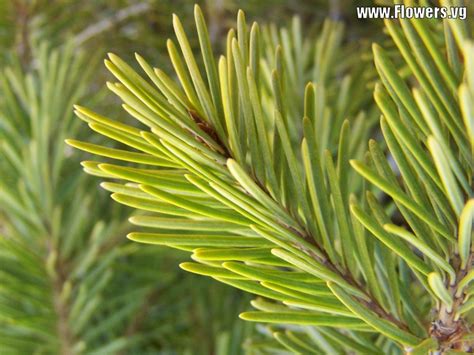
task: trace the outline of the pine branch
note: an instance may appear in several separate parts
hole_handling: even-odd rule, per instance
[[[146,2],[142,2],[140,3],[136,3],[118,11],[112,16],[105,18],[98,22],[89,26],[79,33],[75,35],[74,39],[76,46],[81,46],[87,41],[101,33],[109,30],[115,26],[119,23],[124,21],[131,17],[136,16],[150,10],[150,4]]]
[[[145,211],[148,215],[130,220],[137,225],[155,228],[155,233],[131,232],[129,239],[143,243],[163,245],[191,252],[194,263],[182,263],[181,268],[214,279],[272,301],[253,301],[256,312],[244,312],[240,317],[250,321],[332,328],[335,333],[320,331],[317,342],[288,332],[275,334],[275,340],[293,352],[314,347],[350,351],[366,346],[375,352],[405,352],[470,350],[464,339],[472,330],[462,325],[469,320],[472,258],[472,177],[473,165],[472,84],[470,79],[472,48],[464,43],[468,37],[456,21],[449,21],[445,38],[436,31],[440,23],[427,23],[416,19],[385,22],[397,50],[395,62],[378,44],[373,47],[375,65],[382,84],[375,84],[375,100],[382,114],[380,125],[384,142],[371,141],[365,157],[363,151],[377,114],[361,89],[374,78],[368,69],[363,75],[353,63],[346,63],[341,24],[325,22],[316,40],[303,41],[300,24],[296,18],[290,28],[247,26],[243,11],[237,15],[237,28],[229,31],[225,53],[215,61],[201,9],[195,7],[195,20],[202,58],[196,59],[178,17],[172,17],[178,44],[168,40],[169,55],[179,83],[137,55],[137,60],[148,78],[143,78],[117,56],[110,54],[106,66],[119,82],[107,85],[124,103],[123,108],[141,124],[140,128],[119,123],[76,105],[76,115],[95,131],[137,151],[112,151],[69,139],[71,146],[99,155],[141,164],[138,168],[106,163],[84,163],[86,173],[126,182],[102,184],[115,201]],[[419,86],[411,91],[395,64],[402,62]],[[467,59],[465,84],[454,72],[462,66],[459,52]],[[431,320],[428,309],[436,304],[435,328],[428,328]],[[402,221],[401,226],[391,224],[396,212]],[[340,330],[343,326],[353,331],[350,336]],[[390,196],[381,204],[377,197]],[[443,60],[448,52],[451,62]],[[364,337],[362,332],[376,332]]]

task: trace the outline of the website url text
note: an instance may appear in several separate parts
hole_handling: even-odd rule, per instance
[[[467,8],[464,6],[443,7],[407,6],[401,4],[397,4],[393,7],[386,6],[380,7],[357,7],[356,9],[358,18],[361,19],[438,19],[458,19],[465,20],[467,16]]]

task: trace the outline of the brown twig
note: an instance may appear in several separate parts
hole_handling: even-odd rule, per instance
[[[430,331],[430,336],[436,338],[439,344],[439,351],[444,352],[452,349],[464,351],[474,350],[474,343],[463,343],[461,338],[465,335],[474,331],[474,329],[470,329],[464,322],[462,318],[456,319],[457,309],[462,305],[464,298],[463,292],[460,296],[456,296],[459,282],[465,277],[472,267],[474,260],[474,254],[471,253],[467,265],[466,269],[461,269],[459,257],[455,256],[451,263],[457,271],[456,276],[456,282],[452,285],[448,285],[448,291],[453,299],[453,305],[450,313],[444,304],[441,304],[437,311],[437,315],[436,319],[432,324]]]
[[[63,299],[62,295],[66,279],[66,272],[67,266],[60,258],[52,266],[54,271],[54,275],[49,275],[52,279],[52,293],[53,305],[57,318],[57,323],[56,327],[57,329],[58,339],[60,346],[60,355],[69,355],[72,353],[73,341],[73,336],[69,326],[69,306],[66,300]],[[51,254],[53,246],[49,245],[48,248]]]
[[[13,0],[13,4],[15,16],[16,31],[15,36],[15,45],[17,53],[23,66],[26,66],[29,61],[31,52],[30,47],[29,29],[30,11],[27,3],[20,0]]]
[[[131,5],[118,11],[112,16],[105,18],[98,22],[91,25],[75,36],[74,41],[77,46],[81,45],[85,42],[101,33],[111,29],[117,24],[129,18],[140,14],[150,10],[150,4],[145,2],[144,2]]]

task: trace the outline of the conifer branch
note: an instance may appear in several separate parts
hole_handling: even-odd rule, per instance
[[[255,312],[243,312],[241,318],[251,321],[286,324],[332,328],[312,337],[295,338],[293,333],[275,333],[275,340],[293,352],[316,348],[351,351],[370,348],[373,353],[404,351],[408,353],[470,351],[472,345],[461,339],[472,336],[470,311],[472,307],[472,228],[474,209],[472,202],[473,92],[474,48],[454,20],[447,23],[445,38],[436,31],[441,23],[409,19],[386,21],[385,26],[397,51],[389,56],[382,46],[373,45],[373,56],[380,83],[375,84],[374,99],[382,114],[380,121],[381,142],[370,140],[366,154],[365,146],[378,115],[366,93],[366,84],[376,78],[371,71],[346,61],[342,25],[328,20],[322,25],[316,41],[304,41],[298,18],[287,28],[248,26],[243,12],[238,12],[237,27],[228,32],[225,54],[215,61],[202,11],[195,6],[195,20],[201,58],[196,58],[178,16],[172,18],[178,44],[169,39],[167,46],[177,82],[136,55],[146,79],[112,53],[104,63],[118,81],[107,86],[122,99],[124,109],[142,124],[139,128],[117,122],[78,106],[75,114],[97,132],[136,151],[105,150],[84,142],[68,140],[69,145],[95,154],[138,164],[136,168],[106,163],[84,163],[86,173],[126,182],[102,184],[119,203],[147,212],[144,217],[130,219],[136,225],[155,228],[155,233],[129,233],[130,240],[191,251],[194,262],[180,264],[183,269],[210,277],[268,300],[254,300]],[[400,74],[400,63],[406,68],[411,81]],[[414,80],[419,84],[413,90],[407,85]],[[340,330],[345,327],[352,330],[350,335]],[[434,306],[436,317],[428,312]],[[464,76],[454,74],[462,68]],[[443,60],[448,52],[451,62]]]

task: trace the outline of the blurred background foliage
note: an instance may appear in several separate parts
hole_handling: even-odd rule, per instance
[[[109,77],[100,62],[107,52],[114,52],[127,61],[136,51],[156,66],[165,69],[170,65],[166,53],[166,40],[172,33],[171,13],[178,13],[186,30],[193,28],[193,2],[184,0],[150,0],[146,1],[114,0],[77,1],[71,0],[0,0],[0,64],[2,68],[0,82],[0,299],[0,353],[33,354],[116,354],[197,354],[286,353],[271,340],[254,335],[251,347],[243,345],[244,339],[255,333],[253,326],[238,319],[237,314],[248,307],[248,296],[227,286],[181,271],[177,265],[186,258],[178,251],[156,247],[142,248],[124,238],[130,226],[123,222],[132,211],[113,203],[99,187],[98,182],[82,173],[79,163],[86,155],[71,152],[63,143],[65,137],[79,137],[86,134],[72,116],[72,104],[79,101],[111,116],[117,117],[117,105],[110,96],[103,95],[104,83]],[[380,35],[376,24],[366,20],[362,27],[353,15],[355,3],[349,0],[263,1],[210,0],[197,2],[204,10],[215,52],[222,52],[227,30],[235,24],[235,13],[243,8],[249,21],[272,22],[278,25],[287,24],[295,14],[300,16],[305,32],[313,32],[326,16],[343,21],[347,29],[346,41]],[[262,333],[272,331],[262,327]]]

